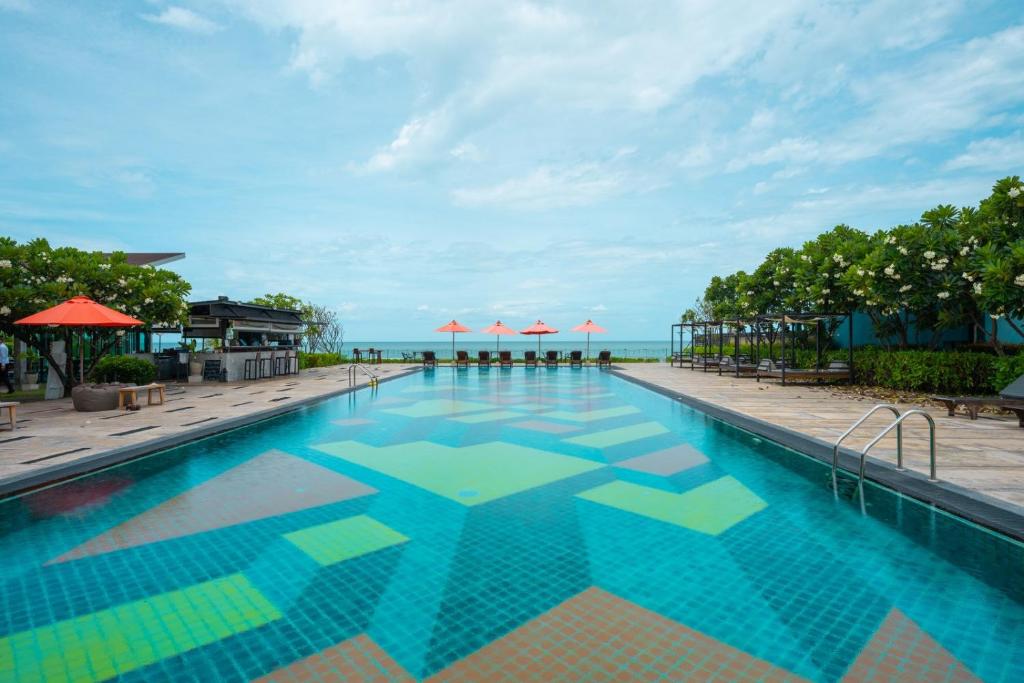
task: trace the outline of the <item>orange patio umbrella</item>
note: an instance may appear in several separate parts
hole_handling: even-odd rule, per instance
[[[142,321],[100,304],[85,296],[76,296],[56,306],[15,321],[16,325],[58,327],[95,328],[123,328],[144,325]],[[80,381],[84,383],[84,345],[80,333],[79,349],[80,353]]]
[[[545,324],[542,320],[537,320],[537,322],[525,329],[520,331],[521,334],[528,335],[537,335],[538,343],[538,355],[540,352],[540,335],[544,335],[557,333],[559,331]]]
[[[452,321],[445,325],[436,329],[436,332],[452,332],[452,360],[454,363],[455,357],[455,333],[467,333],[472,331],[469,328],[459,323],[453,319]]]
[[[591,320],[588,319],[586,322],[573,328],[572,331],[577,332],[586,332],[587,334],[586,358],[589,359],[590,333],[606,333],[605,329],[597,325]]]
[[[494,324],[482,330],[482,333],[496,335],[496,352],[500,352],[500,335],[514,335],[518,333],[507,326],[499,320]]]

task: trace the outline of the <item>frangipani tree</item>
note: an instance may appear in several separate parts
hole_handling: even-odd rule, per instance
[[[814,240],[806,242],[797,254],[792,278],[795,291],[804,302],[803,311],[845,314],[857,308],[861,300],[853,292],[845,277],[848,269],[863,259],[870,246],[868,234],[845,225],[837,225],[832,229],[820,235]],[[840,319],[827,320],[827,331],[831,336]]]
[[[43,238],[20,244],[10,238],[0,236],[0,331],[26,343],[51,364],[68,394],[74,381],[70,354],[62,366],[56,365],[48,347],[35,329],[13,325],[14,321],[60,303],[75,295],[85,295],[98,302],[146,322],[146,328],[179,324],[187,315],[186,299],[191,287],[180,276],[169,271],[127,264],[124,253],[117,252],[107,256],[99,252],[87,252],[68,247],[54,248]],[[115,333],[106,332],[102,345],[87,369],[86,375],[95,363],[111,349],[116,340]],[[63,336],[70,345],[70,332],[55,328],[54,333]]]
[[[961,228],[964,244],[962,277],[970,282],[979,309],[988,313],[993,320],[1006,319],[1008,325],[1024,339],[1024,331],[1014,320],[1024,319],[1024,185],[1017,175],[997,181],[989,197],[982,201],[976,211],[965,212]]]

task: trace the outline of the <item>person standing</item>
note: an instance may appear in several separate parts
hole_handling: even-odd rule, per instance
[[[12,384],[8,373],[10,366],[9,350],[3,338],[0,338],[0,375],[9,393],[14,393],[14,388]]]

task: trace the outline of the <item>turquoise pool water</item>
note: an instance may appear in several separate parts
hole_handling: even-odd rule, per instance
[[[870,486],[866,517],[853,502],[832,497],[823,466],[602,371],[590,370],[474,370],[419,373],[290,414],[0,503],[0,681],[102,680],[118,676],[124,681],[371,680],[590,680],[665,678],[860,680],[910,679],[1024,681],[1024,557],[1020,545]]]

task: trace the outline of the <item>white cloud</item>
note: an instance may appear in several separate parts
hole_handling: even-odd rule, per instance
[[[1000,173],[1011,174],[1019,173],[1024,165],[1024,136],[1019,132],[1013,135],[1001,138],[988,138],[971,142],[963,153],[948,161],[944,166],[945,170],[972,169],[994,170]]]
[[[541,166],[523,176],[508,179],[493,185],[457,189],[452,192],[452,199],[457,205],[470,207],[493,206],[522,210],[538,210],[595,204],[629,192],[641,192],[655,189],[664,183],[654,178],[631,170],[619,162],[632,154],[632,150],[624,149],[607,162],[586,162],[563,166]]]
[[[175,6],[169,6],[158,14],[139,15],[146,21],[169,26],[194,33],[209,34],[220,30],[220,26],[214,22],[186,8]]]

